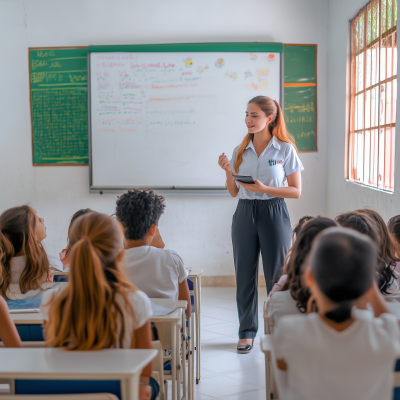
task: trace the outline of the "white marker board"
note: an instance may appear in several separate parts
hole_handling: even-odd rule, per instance
[[[281,102],[282,77],[281,70],[281,52],[200,52],[196,51],[162,52],[95,52],[89,54],[90,86],[90,152],[91,188],[96,190],[142,188],[182,188],[215,189],[225,187],[225,174],[217,164],[218,156],[224,152],[231,157],[234,148],[241,142],[247,131],[244,120],[248,100],[258,95],[268,96]]]

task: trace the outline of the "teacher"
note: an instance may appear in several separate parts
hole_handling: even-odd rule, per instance
[[[265,96],[257,96],[248,102],[245,121],[248,132],[241,144],[234,149],[231,162],[224,153],[219,158],[218,164],[226,173],[226,185],[231,197],[240,197],[232,222],[232,242],[237,285],[236,297],[240,327],[237,351],[241,353],[250,353],[258,328],[258,263],[260,251],[262,256],[265,279],[268,293],[277,280],[286,255],[291,245],[291,222],[284,198],[299,198],[301,194],[301,173],[303,166],[297,155],[297,150],[293,137],[288,133],[280,106],[277,101]],[[235,180],[232,173],[252,176],[256,184],[247,184]]]

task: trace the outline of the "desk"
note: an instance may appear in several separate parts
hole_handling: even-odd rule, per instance
[[[200,268],[193,268],[189,270],[188,279],[193,280],[194,288],[194,304],[195,312],[196,328],[196,332],[193,326],[195,320],[191,317],[191,322],[192,332],[195,333],[196,349],[196,382],[197,384],[201,377],[200,369],[201,363],[201,337],[200,324],[201,302],[201,276],[204,270]]]
[[[156,299],[157,304],[167,307],[171,307],[173,303],[175,307],[181,306],[170,314],[163,316],[155,316],[151,317],[150,321],[165,324],[169,327],[171,334],[172,341],[171,346],[171,364],[172,386],[172,399],[176,400],[176,389],[178,389],[178,394],[180,394],[180,386],[176,387],[175,385],[177,381],[178,364],[180,343],[179,326],[182,320],[182,308],[187,308],[187,301],[175,301],[167,299]],[[39,311],[38,313],[20,313],[10,314],[12,319],[16,325],[20,325],[24,324],[31,325],[43,325],[43,319],[42,315]]]
[[[143,369],[157,354],[157,350],[108,349],[97,351],[67,351],[57,348],[36,348],[32,349],[8,348],[1,348],[0,353],[0,379],[11,379],[11,389],[14,394],[14,379],[41,379],[106,380],[120,380],[122,400],[138,400],[138,393],[139,378]]]
[[[271,335],[261,335],[261,349],[265,356],[265,368],[266,390],[266,399],[278,399],[276,387],[274,380],[273,374],[272,361],[273,363],[272,356],[272,348]]]
[[[187,301],[185,300],[160,299],[156,298],[150,298],[151,302],[158,305],[168,308],[174,308],[176,307],[182,309],[182,327],[186,327],[186,317],[183,311],[187,309]],[[190,342],[189,344],[189,353],[188,362],[189,366],[188,371],[189,378],[188,387],[189,395],[188,400],[194,399],[193,376],[193,371],[192,367],[191,358],[194,356],[190,354]],[[187,394],[186,385],[186,354],[185,349],[182,349],[182,361],[181,363],[183,371],[183,396],[186,400],[186,392]],[[191,337],[190,326],[189,324],[189,331],[187,336]],[[177,381],[178,388],[180,387],[180,378]],[[179,330],[178,330],[176,335],[180,337]],[[178,398],[180,394],[178,389]],[[173,350],[171,348],[171,355]],[[171,367],[172,365],[172,358],[171,360]],[[179,346],[177,346],[179,351]],[[179,357],[179,353],[177,356]]]
[[[182,320],[182,308],[178,308],[170,314],[163,316],[152,316],[150,319],[151,322],[158,323],[162,323],[168,325],[170,329],[171,335],[171,359],[172,391],[172,400],[180,400],[180,384],[176,385],[178,381],[179,372],[178,365],[180,343],[179,326]],[[168,301],[172,301],[170,300],[166,299]]]

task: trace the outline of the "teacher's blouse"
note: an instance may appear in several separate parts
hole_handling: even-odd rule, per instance
[[[286,177],[296,172],[304,169],[295,149],[290,143],[282,142],[274,136],[258,158],[252,140],[246,148],[243,155],[242,162],[239,168],[238,175],[251,175],[253,179],[257,179],[265,185],[273,187],[285,187]],[[236,183],[239,190],[238,199],[252,199],[264,200],[274,198],[274,196],[262,193],[251,192]],[[234,150],[230,163],[233,173],[236,174],[234,166],[239,145]]]

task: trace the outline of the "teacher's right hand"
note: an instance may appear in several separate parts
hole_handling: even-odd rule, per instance
[[[230,163],[228,157],[224,154],[226,153],[222,153],[219,157],[218,163],[221,168],[227,172],[225,173],[232,174],[232,171]]]

